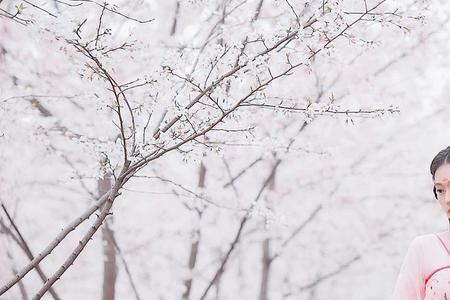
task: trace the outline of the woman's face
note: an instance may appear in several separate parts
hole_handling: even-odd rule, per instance
[[[434,186],[435,186],[438,200],[442,208],[450,218],[450,162],[442,165],[437,169],[435,173]]]

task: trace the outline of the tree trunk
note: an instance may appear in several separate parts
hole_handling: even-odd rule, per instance
[[[177,0],[176,3],[175,13],[171,29],[170,36],[173,36],[175,33],[177,28],[177,24],[179,15],[180,5],[180,0]]]
[[[103,262],[103,293],[102,300],[114,300],[115,296],[115,285],[117,276],[116,253],[114,245],[114,232],[110,225],[112,224],[113,217],[111,215],[105,222],[104,226],[102,228],[103,253],[104,257]],[[108,191],[111,187],[111,178],[110,174],[106,174],[104,178],[97,181],[99,195],[102,195]]]
[[[189,270],[191,274],[195,267],[198,254],[199,245],[200,237],[200,230],[196,229],[193,233],[195,234],[195,241],[191,244],[188,267],[189,265]],[[188,300],[190,296],[190,293],[192,285],[192,275],[185,281],[185,290],[182,296],[182,300]],[[202,162],[199,171],[199,177],[198,186],[203,189],[205,182],[206,168]],[[201,213],[202,212],[198,211],[199,218],[201,218]]]
[[[198,252],[199,243],[199,239],[198,239],[190,245],[192,246],[191,247],[189,261],[189,268],[190,272],[192,272],[195,266]],[[185,287],[186,287],[185,291],[182,296],[182,300],[188,300],[189,298],[192,285],[192,277],[191,277],[185,281]]]
[[[268,298],[269,283],[270,267],[272,262],[272,258],[270,252],[270,238],[266,238],[262,244],[262,250],[263,254],[262,259],[262,265],[261,282],[260,289],[259,300],[267,300]],[[269,180],[268,187],[269,190],[274,191],[276,186],[275,184],[276,168]],[[270,205],[269,199],[266,198],[266,205]]]
[[[266,239],[263,241],[262,248],[263,251],[262,262],[261,285],[260,286],[259,300],[267,300],[268,298],[268,290],[269,278],[271,262],[270,251],[270,239]]]

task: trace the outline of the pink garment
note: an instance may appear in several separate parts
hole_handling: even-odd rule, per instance
[[[428,234],[417,236],[413,239],[408,248],[399,272],[393,293],[390,300],[450,300],[450,252],[441,238],[435,233]]]

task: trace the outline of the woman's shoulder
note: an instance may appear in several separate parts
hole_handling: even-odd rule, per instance
[[[411,236],[407,239],[406,239],[402,242],[408,244],[409,249],[410,248],[424,248],[422,247],[428,248],[427,246],[433,245],[441,239],[441,241],[445,241],[448,237],[448,231],[446,232],[432,232],[428,233],[418,234]]]
[[[448,231],[446,232],[433,232],[421,234],[414,236],[411,240],[411,245],[414,246],[420,246],[424,245],[426,246],[431,244],[429,243],[434,243],[440,239],[441,241],[445,241],[448,237]]]
[[[436,235],[441,235],[441,233],[439,232],[429,232],[431,233],[427,233],[416,235],[415,238],[419,239],[423,239],[436,238]]]
[[[435,238],[448,239],[449,237],[449,231],[439,231],[441,232],[424,233],[426,234],[417,235],[416,238],[424,240],[429,239],[437,239]]]
[[[420,234],[413,236],[410,240],[411,245],[416,246],[426,244],[430,242],[431,241],[435,240],[443,234],[439,232],[434,232],[432,233],[428,233]]]

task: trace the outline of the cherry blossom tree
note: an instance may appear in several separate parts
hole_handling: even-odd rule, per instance
[[[18,213],[1,221],[2,231],[13,246],[23,248],[28,261],[14,256],[21,263],[1,286],[0,295],[7,295],[35,269],[41,278],[41,286],[34,283],[33,299],[41,299],[47,292],[58,300],[58,286],[75,279],[67,277],[83,256],[95,260],[96,254],[86,245],[96,243],[95,234],[102,227],[105,253],[111,253],[105,263],[103,297],[110,300],[126,281],[138,300],[148,275],[160,273],[162,280],[152,279],[151,289],[159,298],[207,299],[240,295],[244,298],[275,299],[297,298],[305,292],[314,297],[316,287],[361,259],[360,254],[348,255],[343,248],[336,249],[335,266],[323,275],[315,265],[321,254],[310,249],[292,250],[292,245],[321,214],[322,205],[296,199],[323,190],[329,199],[346,183],[338,181],[330,190],[322,189],[314,174],[331,177],[348,175],[341,171],[331,172],[322,162],[328,151],[307,147],[316,139],[326,140],[329,125],[379,122],[377,118],[399,112],[389,88],[384,88],[382,74],[400,59],[398,55],[423,41],[424,21],[430,11],[427,1],[406,1],[400,4],[393,1],[175,1],[171,3],[102,3],[89,0],[56,1],[37,4],[26,1],[0,1],[2,24],[1,60],[5,71],[2,75],[1,118],[2,167],[14,176],[2,176],[2,201]],[[55,211],[51,221],[42,221],[34,234],[39,236],[41,246],[33,252],[20,232],[21,215],[42,219],[49,215],[44,208]],[[131,255],[135,246],[153,249],[150,243],[157,243],[161,250],[146,258],[140,273],[130,271],[129,262],[139,265]],[[50,182],[46,193],[28,194],[29,190],[14,191],[17,182]],[[291,275],[298,264],[289,263],[300,259],[298,252],[308,258],[301,275]],[[120,260],[127,276],[116,288],[116,260]],[[157,207],[136,195],[140,193],[160,193]],[[349,166],[350,173],[361,163],[353,156],[332,166]],[[50,198],[37,203],[43,210],[37,213],[27,197]],[[125,233],[133,213],[140,222],[131,224],[132,236]],[[151,207],[155,211],[145,220],[139,213]],[[43,271],[41,265],[53,256],[57,257]],[[146,232],[152,238],[134,238]],[[283,212],[291,212],[288,225]],[[16,170],[27,170],[26,174],[16,174]],[[114,225],[110,222],[112,211],[115,215]],[[130,249],[127,258],[122,245]],[[313,231],[305,236],[318,236]]]

